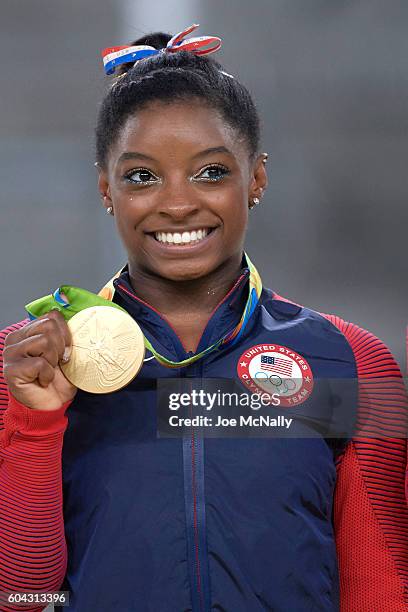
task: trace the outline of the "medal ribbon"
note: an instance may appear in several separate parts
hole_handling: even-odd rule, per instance
[[[61,286],[52,294],[36,300],[24,306],[31,321],[53,309],[59,310],[66,321],[83,309],[94,306],[108,306],[115,307],[125,312],[128,312],[113,301],[115,290],[113,282],[121,274],[120,270],[101,290],[98,295],[83,289],[67,285]],[[262,291],[262,282],[258,272],[246,253],[245,257],[250,271],[248,298],[241,318],[236,327],[210,346],[193,356],[178,362],[170,360],[156,351],[148,339],[144,337],[145,347],[152,353],[159,363],[168,368],[174,368],[183,367],[193,363],[218,348],[229,344],[233,345],[241,337],[250,318],[253,313],[258,302]],[[67,298],[65,300],[61,293]]]

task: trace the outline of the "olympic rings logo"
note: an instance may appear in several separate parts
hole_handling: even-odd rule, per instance
[[[280,397],[280,407],[290,407],[301,404],[307,400],[312,392],[314,384],[313,372],[309,364],[304,356],[296,352],[293,348],[281,345],[264,343],[265,344],[257,344],[247,348],[240,356],[237,363],[237,374],[242,383],[252,391],[258,393],[266,392],[271,395],[276,394]]]
[[[268,375],[265,371],[259,371],[255,374],[254,378],[258,380],[263,383],[268,383],[275,387],[276,391],[279,395],[283,395],[290,392],[296,390],[296,384],[293,380],[289,379],[282,379],[278,374],[272,374]]]

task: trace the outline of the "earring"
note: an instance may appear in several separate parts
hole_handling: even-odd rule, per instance
[[[113,214],[113,208],[114,207],[110,206],[106,209],[106,214],[114,215]]]
[[[254,207],[260,203],[260,199],[256,197],[254,198],[253,199],[251,204],[249,204],[249,208],[250,210],[254,208]]]

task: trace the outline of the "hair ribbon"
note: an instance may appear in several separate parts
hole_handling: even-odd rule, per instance
[[[183,40],[192,32],[199,27],[199,24],[194,24],[171,38],[164,49],[157,49],[147,45],[125,46],[110,47],[103,50],[102,55],[105,72],[108,75],[113,74],[118,66],[124,63],[135,63],[140,60],[164,52],[173,53],[179,51],[188,51],[198,55],[206,55],[215,52],[221,47],[222,43],[220,38],[213,36],[209,36],[195,37]]]

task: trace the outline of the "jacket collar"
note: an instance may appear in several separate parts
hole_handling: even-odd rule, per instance
[[[127,264],[121,272],[118,278],[113,281],[115,292],[113,301],[126,309],[133,318],[137,321],[148,338],[154,344],[158,342],[173,354],[175,353],[181,359],[185,357],[186,352],[180,340],[175,331],[163,315],[149,304],[138,297],[131,284]],[[248,297],[249,283],[249,276],[250,272],[243,254],[240,273],[234,285],[227,294],[218,304],[211,314],[203,332],[201,339],[197,348],[197,352],[203,350],[223,335],[234,328],[239,322]]]

